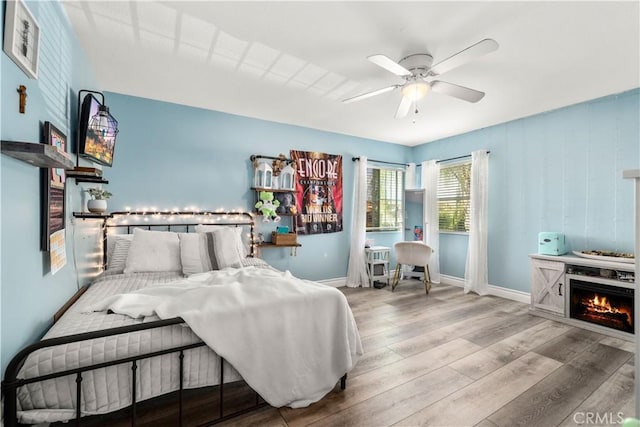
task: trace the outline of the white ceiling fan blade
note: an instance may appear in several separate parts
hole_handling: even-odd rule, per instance
[[[396,112],[395,117],[397,119],[404,118],[408,113],[411,106],[412,102],[408,97],[403,97]]]
[[[373,63],[399,76],[410,76],[413,74],[411,72],[396,62],[392,60],[386,56],[381,54],[373,55],[366,58]]]
[[[433,81],[430,83],[431,89],[435,92],[440,93],[455,97],[473,103],[477,102],[483,98],[486,93],[465,87],[446,82],[440,81]]]
[[[371,97],[379,95],[393,90],[401,86],[397,85],[387,87],[383,88],[370,92],[362,94],[346,99],[345,99],[341,102],[345,103],[349,103],[365,99]]]
[[[485,39],[461,51],[431,67],[429,71],[429,75],[436,76],[444,73],[458,67],[475,58],[486,54],[496,50],[499,46],[495,40],[491,39]]]

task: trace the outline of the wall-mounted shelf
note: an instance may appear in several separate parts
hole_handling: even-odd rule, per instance
[[[299,243],[291,244],[281,244],[277,245],[271,242],[264,242],[255,246],[256,250],[256,256],[260,258],[260,252],[262,249],[283,248],[290,248],[290,256],[297,256],[297,248],[303,246]]]
[[[66,172],[67,177],[75,179],[76,185],[81,182],[88,182],[102,184],[107,184],[110,182],[102,177],[102,171],[94,168],[86,167],[75,167],[75,168]]]
[[[73,212],[73,217],[77,218],[86,219],[102,219],[111,218],[113,215],[110,213],[102,213],[80,212]]]
[[[75,174],[70,171],[68,171],[66,177],[75,179],[76,183],[77,184],[81,182],[86,182],[102,184],[109,184],[109,181],[99,176],[83,175]]]
[[[72,169],[75,163],[56,147],[46,144],[23,142],[9,141],[1,140],[1,149],[2,153],[37,167],[46,168],[53,168]]]
[[[252,162],[258,159],[266,159],[281,160],[290,163],[294,161],[290,158],[287,158],[262,155],[252,155],[251,154],[250,159]]]
[[[258,246],[260,248],[276,248],[281,247],[279,248],[288,247],[299,247],[303,246],[299,243],[293,244],[281,244],[277,245],[273,243],[269,242],[259,243]]]
[[[263,191],[277,193],[293,193],[297,192],[295,190],[287,189],[276,189],[266,188],[252,187],[252,190],[254,190],[257,192]]]

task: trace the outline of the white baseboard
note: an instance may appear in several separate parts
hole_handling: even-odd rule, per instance
[[[316,280],[316,282],[330,286],[338,288],[339,287],[346,287],[346,277],[342,277],[340,278],[326,279],[320,280]],[[389,276],[389,280],[392,280],[392,276]],[[367,285],[362,287],[368,287],[368,283]]]
[[[488,294],[499,297],[527,304],[531,303],[530,293],[525,292],[502,287],[493,285],[488,285]],[[460,278],[441,274],[441,283],[464,288],[464,280]]]
[[[457,277],[440,274],[441,283],[444,284],[464,288],[464,283],[463,279]]]
[[[489,294],[499,297],[515,301],[527,304],[531,304],[531,298],[530,293],[511,289],[497,286],[493,285],[488,285]]]
[[[342,277],[340,278],[317,280],[318,283],[321,283],[329,286],[336,287],[342,287],[346,286],[346,277]]]
[[[488,286],[489,295],[491,295],[519,302],[529,304],[530,302],[530,293],[525,292],[502,287],[493,285]],[[458,287],[464,288],[464,280],[461,278],[441,274],[441,283]],[[346,286],[346,277],[338,278],[319,280],[317,282],[334,287],[342,287]]]

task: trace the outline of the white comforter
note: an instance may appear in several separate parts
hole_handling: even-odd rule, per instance
[[[320,399],[334,387],[339,378],[353,368],[362,352],[361,342],[353,316],[344,295],[335,288],[295,278],[290,273],[249,267],[242,269],[229,269],[192,276],[186,279],[125,294],[116,295],[89,308],[96,311],[110,310],[133,317],[156,315],[163,319],[180,316],[199,337],[218,354],[229,361],[251,387],[273,406],[303,407]]]

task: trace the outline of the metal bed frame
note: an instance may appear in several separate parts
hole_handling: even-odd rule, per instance
[[[149,358],[174,353],[178,353],[179,365],[178,412],[177,426],[183,426],[183,411],[184,351],[207,345],[202,341],[190,344],[100,363],[66,370],[30,378],[18,378],[19,371],[30,354],[41,349],[70,343],[186,323],[181,317],[174,318],[59,337],[42,340],[26,347],[13,357],[7,366],[2,384],[2,390],[4,398],[4,424],[8,427],[15,427],[20,425],[17,420],[17,389],[28,384],[71,375],[76,375],[76,415],[73,421],[75,426],[81,426],[81,408],[82,388],[82,373],[111,366],[131,363],[131,393],[130,418],[132,427],[136,427],[137,417],[137,398],[136,394],[138,361]],[[114,212],[106,217],[100,218],[103,222],[103,261],[106,266],[106,247],[107,229],[124,226],[129,234],[132,228],[166,228],[168,232],[173,228],[183,228],[188,232],[190,227],[203,223],[178,222],[173,224],[143,223],[109,223],[111,219],[124,216],[181,217],[220,216],[224,222],[216,222],[217,225],[250,226],[251,247],[249,256],[254,257],[253,239],[255,226],[252,214],[245,212],[216,212],[212,211],[182,212]],[[218,356],[220,363],[220,380],[218,394],[218,416],[201,425],[206,426],[214,425],[269,405],[255,392],[255,404],[224,416],[224,358]],[[228,216],[247,217],[247,221],[238,222],[224,221]],[[346,387],[347,373],[340,380],[340,386],[343,391]],[[145,400],[150,401],[163,397],[165,395]]]

